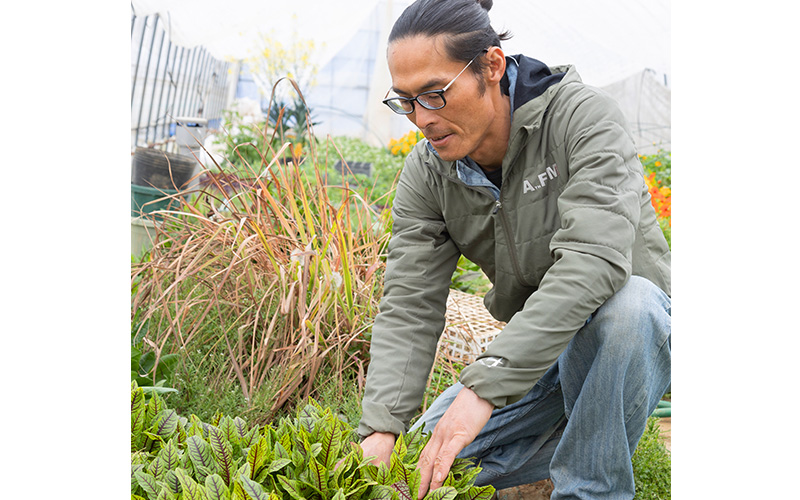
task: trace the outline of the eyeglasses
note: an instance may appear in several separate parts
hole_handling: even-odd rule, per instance
[[[422,107],[431,110],[435,110],[442,109],[446,104],[444,93],[455,81],[472,63],[480,54],[478,54],[442,89],[423,92],[412,98],[398,97],[386,98],[391,90],[387,91],[386,95],[382,102],[388,106],[393,111],[398,114],[405,115],[411,114],[414,110],[414,101],[418,102]]]

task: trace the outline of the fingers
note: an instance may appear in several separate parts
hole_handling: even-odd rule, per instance
[[[432,491],[442,486],[457,455],[468,445],[472,442],[489,419],[493,408],[491,404],[481,399],[471,390],[463,388],[448,409],[439,420],[435,427],[430,440],[421,454],[418,466],[421,472],[420,490],[417,495],[419,499],[423,499],[427,491]]]
[[[432,491],[443,486],[452,465],[456,458],[456,454],[450,453],[440,453],[431,458],[431,456],[420,457],[419,466],[420,464],[421,479],[417,498],[421,500],[428,491]]]
[[[466,441],[458,435],[453,436],[446,444],[442,440],[442,434],[436,435],[436,430],[420,456],[418,464],[420,471],[420,486],[417,495],[418,500],[424,498],[426,493],[442,487],[458,454],[472,440]]]

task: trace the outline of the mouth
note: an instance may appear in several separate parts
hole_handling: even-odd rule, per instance
[[[425,134],[426,137],[433,146],[436,147],[444,144],[446,141],[453,134],[435,135],[431,135]]]

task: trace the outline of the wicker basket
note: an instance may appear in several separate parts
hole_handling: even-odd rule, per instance
[[[447,300],[446,321],[445,329],[439,343],[440,352],[445,353],[452,361],[459,361],[465,364],[472,363],[476,358],[501,331],[505,324],[493,318],[485,308],[482,297],[451,289]]]

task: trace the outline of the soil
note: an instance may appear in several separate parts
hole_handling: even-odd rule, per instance
[[[528,484],[497,491],[497,500],[549,500],[551,494],[553,490],[552,482],[548,479],[531,484]],[[659,424],[661,428],[661,436],[667,449],[671,451],[671,418],[668,417],[659,419]]]

